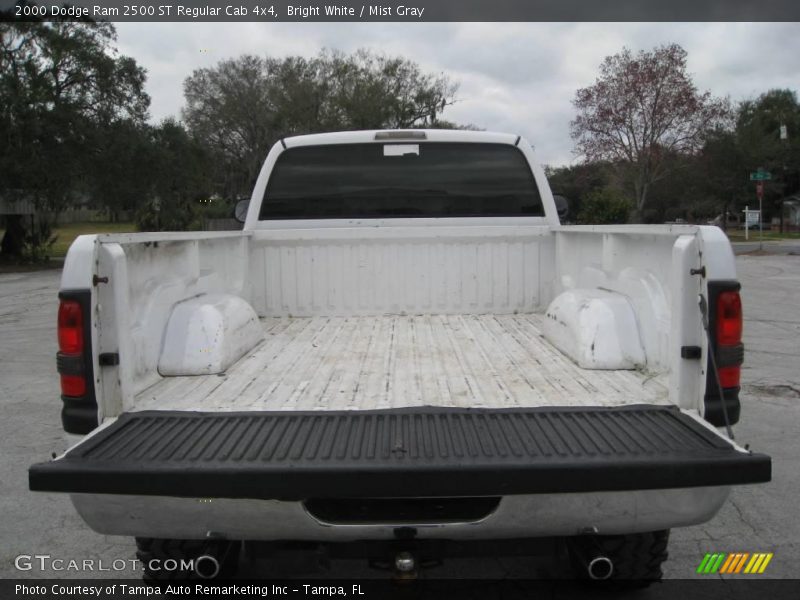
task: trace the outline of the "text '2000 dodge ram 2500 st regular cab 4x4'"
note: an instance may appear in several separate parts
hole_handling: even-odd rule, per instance
[[[69,249],[61,283],[58,322],[64,429],[81,437],[59,458],[30,467],[31,490],[69,493],[81,517],[98,533],[137,537],[140,558],[201,556],[208,576],[235,560],[242,543],[276,549],[285,541],[306,542],[327,549],[356,549],[373,559],[387,557],[402,569],[458,551],[487,552],[548,540],[566,548],[584,577],[658,579],[670,528],[702,523],[716,515],[734,485],[769,481],[770,458],[745,450],[716,428],[738,421],[742,315],[732,249],[719,228],[694,226],[561,226],[547,181],[529,145],[518,136],[481,132],[421,130],[349,132],[287,138],[274,145],[257,180],[242,232],[82,235]]]

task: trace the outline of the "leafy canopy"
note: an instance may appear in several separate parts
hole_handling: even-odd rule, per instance
[[[708,132],[730,123],[731,111],[728,99],[713,98],[709,92],[698,92],[687,70],[687,52],[677,44],[670,44],[634,54],[626,48],[616,55],[606,57],[600,67],[600,74],[593,85],[578,90],[573,101],[578,114],[571,124],[571,134],[575,142],[575,151],[589,161],[610,161],[621,169],[632,184],[637,211],[641,212],[645,204],[649,187],[668,173],[673,162],[669,158],[679,154],[691,154],[701,148]]]
[[[350,55],[339,52],[324,51],[314,58],[290,57],[279,59],[245,55],[218,63],[215,67],[196,70],[184,83],[185,106],[182,116],[191,134],[206,145],[214,154],[217,167],[215,175],[218,192],[227,198],[249,193],[268,149],[284,136],[328,131],[393,128],[436,127],[441,125],[440,116],[445,107],[453,103],[457,86],[445,76],[424,73],[418,65],[405,58],[384,56],[362,50]]]

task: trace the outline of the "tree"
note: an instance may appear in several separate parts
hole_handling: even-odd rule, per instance
[[[136,219],[139,229],[145,231],[168,231],[198,229],[201,225],[199,217],[200,201],[209,198],[211,185],[209,174],[211,165],[207,151],[198,141],[191,138],[182,125],[173,119],[166,119],[158,126],[150,129],[151,141],[151,151],[145,164],[148,172],[147,180],[150,188],[145,196],[147,200],[139,204]]]
[[[666,174],[658,183],[650,188],[646,205],[639,216],[642,223],[658,223],[671,222],[681,219],[691,223],[704,223],[715,215],[717,210],[714,195],[709,192],[704,177],[704,170],[699,153],[692,154],[672,153],[664,157]]]
[[[743,102],[738,109],[736,124],[736,136],[737,146],[741,149],[743,166],[740,176],[742,182],[746,182],[747,172],[762,168],[772,173],[773,179],[765,183],[765,208],[772,206],[781,217],[781,228],[783,217],[780,202],[788,196],[800,190],[800,106],[795,92],[787,89],[773,89],[763,94],[756,99]],[[753,199],[754,191],[754,184],[748,184],[748,196]],[[785,127],[786,139],[781,139],[781,126]]]
[[[351,130],[385,128],[397,129],[435,126],[440,115],[448,104],[452,104],[457,87],[444,75],[435,76],[423,73],[417,64],[405,58],[377,55],[365,50],[360,50],[351,55],[335,52],[322,52],[318,59],[324,80],[322,97],[324,114],[320,125],[330,128]]]
[[[722,226],[727,228],[727,221],[725,217],[728,213],[739,214],[739,210],[747,200],[748,174],[746,153],[736,131],[716,131],[709,136],[699,156],[698,166],[703,174],[703,194],[715,207],[714,213],[723,215]]]
[[[573,215],[580,215],[582,203],[593,191],[611,186],[612,180],[610,173],[612,167],[606,163],[592,162],[554,168],[547,166],[545,170],[550,186],[554,194],[563,195],[569,202],[569,213]]]
[[[670,155],[695,153],[702,145],[705,135],[710,131],[723,126],[729,121],[731,112],[728,100],[711,97],[710,92],[698,92],[687,70],[685,50],[675,43],[635,54],[625,47],[620,53],[606,58],[600,66],[600,75],[592,86],[577,90],[573,103],[579,114],[571,123],[571,133],[576,145],[576,153],[590,161],[603,160],[612,162],[620,168],[631,185],[635,202],[634,219],[640,220],[651,186],[669,173]]]
[[[119,55],[113,47],[117,35],[111,23],[84,23],[52,21],[45,23],[0,22],[0,166],[0,194],[9,199],[24,198],[33,200],[38,209],[57,213],[67,207],[86,186],[98,148],[96,142],[114,124],[124,121],[144,123],[150,99],[143,90],[145,72],[131,58]],[[18,253],[20,248],[7,248],[9,252]]]
[[[86,166],[86,190],[96,206],[102,206],[107,210],[109,221],[118,222],[121,211],[129,211],[138,207],[151,194],[152,170],[158,166],[156,158],[160,150],[156,145],[151,126],[129,120],[121,120],[102,127],[94,127],[91,133],[89,162]]]
[[[182,116],[192,136],[207,146],[215,157],[215,189],[222,197],[232,198],[249,193],[266,153],[275,142],[285,136],[326,131],[383,128],[437,127],[443,109],[453,102],[456,86],[443,75],[436,76],[424,73],[416,64],[403,58],[384,57],[363,50],[350,55],[334,52],[323,52],[314,58],[292,57],[281,59],[263,58],[247,55],[221,62],[216,67],[196,70],[184,83],[185,105]]]
[[[617,192],[609,188],[594,189],[583,199],[577,221],[582,224],[618,224],[627,222],[631,207],[630,203]]]
[[[186,101],[182,114],[189,132],[215,154],[219,167],[215,171],[219,192],[225,196],[235,197],[251,185],[268,148],[275,140],[279,130],[277,108],[272,97],[275,87],[268,61],[254,56],[245,55],[238,58],[220,62],[216,67],[196,70],[184,82],[184,94]]]

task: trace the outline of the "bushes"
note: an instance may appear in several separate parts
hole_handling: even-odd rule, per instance
[[[135,221],[139,231],[185,231],[200,230],[202,226],[196,203],[189,200],[172,197],[163,202],[158,199],[143,202],[135,214]]]
[[[24,264],[36,264],[48,262],[53,253],[53,246],[59,237],[53,233],[53,224],[45,217],[32,218],[30,224],[26,224],[24,215],[9,215],[5,217],[6,229],[2,241],[2,255],[11,259],[11,262],[16,262]]]
[[[577,218],[580,224],[617,224],[627,223],[633,203],[622,197],[616,192],[608,188],[602,188],[590,192],[586,197],[582,199],[580,211]]]
[[[25,234],[23,239],[22,258],[23,262],[36,263],[41,263],[48,262],[53,253],[53,246],[57,240],[57,236],[53,232],[52,224],[47,219],[37,219],[32,227]]]

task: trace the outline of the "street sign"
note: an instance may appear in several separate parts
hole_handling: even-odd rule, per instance
[[[763,181],[772,179],[771,173],[761,170],[755,172],[751,172],[749,177],[750,181]]]
[[[757,226],[760,220],[760,211],[749,209],[745,209],[745,222],[748,227],[753,227]]]

